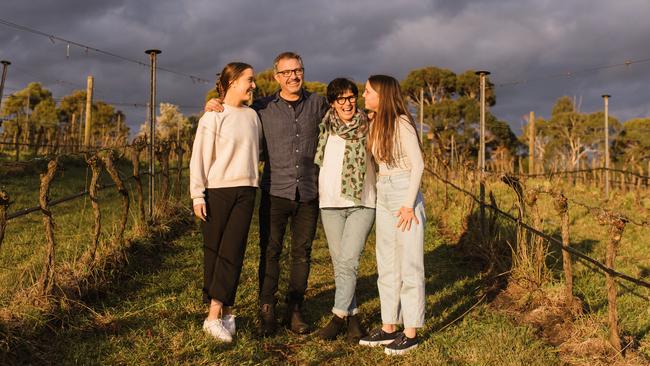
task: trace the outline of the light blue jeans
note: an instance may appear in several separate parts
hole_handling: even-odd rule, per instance
[[[376,251],[378,275],[378,288],[380,297],[382,321],[385,324],[404,324],[404,328],[418,328],[424,326],[425,300],[424,251],[424,228],[426,219],[422,194],[418,192],[414,212],[419,222],[412,221],[410,230],[404,232],[397,228],[398,217],[395,216],[405,201],[410,179],[410,172],[405,172],[392,175],[377,177],[376,239]]]
[[[344,317],[358,313],[355,291],[356,287],[359,259],[375,218],[375,209],[364,207],[354,207],[350,208],[321,208],[321,217],[334,269],[335,281],[335,301],[331,312],[340,317]]]

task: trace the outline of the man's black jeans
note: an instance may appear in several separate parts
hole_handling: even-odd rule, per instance
[[[301,304],[307,287],[310,268],[312,242],[316,232],[319,210],[318,199],[307,202],[303,202],[272,196],[267,192],[262,191],[259,213],[260,241],[260,261],[259,268],[260,304],[275,304],[280,274],[280,257],[283,249],[284,237],[287,225],[290,220],[291,240],[290,254],[291,260],[289,287],[287,297],[288,303]]]

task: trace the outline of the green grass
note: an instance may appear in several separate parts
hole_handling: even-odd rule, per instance
[[[18,292],[34,285],[42,270],[45,257],[46,241],[42,214],[38,211],[13,219],[8,222],[4,240],[0,248],[0,290],[0,308],[7,307]],[[55,206],[51,209],[55,224],[55,239],[56,243],[55,266],[62,268],[72,268],[92,243],[94,228],[94,216],[90,200],[87,195]],[[0,181],[0,187],[9,193],[11,201],[10,213],[29,207],[38,206],[39,178],[37,174],[18,174],[14,176],[4,175]],[[58,172],[52,184],[49,197],[52,200],[83,191],[90,181],[91,172],[81,160],[66,160],[61,165],[62,169]],[[112,240],[117,232],[122,211],[121,197],[113,186],[98,192],[102,227],[100,239],[100,246]],[[126,233],[127,237],[133,237],[134,224],[139,221],[135,193],[134,181],[127,178],[131,176],[131,164],[123,161],[118,166],[130,196],[130,207]],[[104,169],[100,178],[100,184],[113,183]],[[146,176],[143,180],[146,201]]]
[[[647,220],[650,207],[650,191],[641,191],[640,206],[635,202],[635,192],[624,193],[618,190],[613,190],[610,202],[604,202],[601,189],[579,183],[575,186],[563,181],[550,181],[534,179],[526,182],[526,187],[546,190],[562,188],[569,199],[592,206],[606,208],[625,215],[637,221]],[[618,281],[618,304],[619,326],[622,336],[632,337],[641,354],[650,360],[650,296],[650,290],[624,281]],[[570,242],[572,246],[591,257],[604,263],[606,247],[610,237],[608,227],[600,225],[595,214],[575,203],[569,201],[570,223]],[[623,234],[615,264],[615,270],[650,281],[650,228],[628,224]],[[574,262],[574,294],[582,300],[587,317],[595,319],[606,328],[607,320],[607,296],[604,273],[592,269],[581,262]],[[467,211],[468,199],[449,188],[449,203],[447,208],[438,207],[439,216],[443,218],[444,226],[450,230],[452,234],[460,235],[462,227],[459,223]],[[560,218],[553,206],[552,197],[541,193],[537,204],[543,221],[543,231],[559,238]],[[516,216],[516,198],[514,192],[500,181],[488,180],[485,192],[493,192],[500,208]],[[563,278],[561,252],[551,244],[548,262],[554,278],[549,287],[558,286]],[[443,184],[436,183],[430,187],[429,196],[445,198]],[[469,190],[477,193],[476,187],[468,186]],[[457,179],[458,184],[464,183]]]
[[[202,244],[199,230],[194,226],[177,239],[163,243],[137,246],[130,256],[128,267],[107,286],[83,299],[88,308],[76,314],[66,325],[54,331],[55,338],[33,336],[19,352],[30,362],[49,362],[59,364],[214,364],[225,365],[260,364],[352,364],[371,365],[392,363],[416,365],[522,365],[551,365],[559,363],[553,349],[538,339],[530,328],[517,325],[507,318],[494,312],[486,305],[480,304],[466,317],[439,331],[475,305],[484,285],[479,266],[462,258],[450,243],[444,241],[438,234],[432,221],[428,224],[425,254],[427,290],[427,318],[425,327],[420,334],[423,340],[421,347],[412,354],[396,360],[384,355],[381,349],[371,349],[348,343],[344,340],[328,342],[317,339],[314,335],[298,336],[282,330],[275,337],[260,339],[256,326],[257,302],[257,223],[254,219],[237,299],[238,335],[235,344],[227,345],[216,342],[202,332],[201,324],[207,310],[201,302],[202,260]],[[306,302],[306,318],[319,328],[329,320],[334,293],[332,268],[322,229],[319,228],[314,244],[312,268]],[[370,237],[362,257],[359,274],[358,291],[361,312],[366,326],[373,327],[380,325],[380,316],[374,255],[374,238]],[[287,260],[285,255],[282,284],[286,284]]]
[[[428,217],[425,245],[425,260],[427,288],[426,323],[420,334],[423,341],[417,351],[403,358],[388,358],[382,351],[349,344],[342,339],[332,342],[321,341],[313,335],[298,336],[282,330],[274,337],[263,339],[257,333],[257,279],[258,237],[256,216],[251,231],[235,311],[238,316],[238,336],[235,343],[227,345],[212,340],[201,331],[201,324],[207,310],[201,302],[202,258],[201,234],[197,226],[184,227],[157,241],[139,241],[130,248],[128,264],[118,271],[106,274],[107,279],[85,294],[72,312],[55,316],[53,321],[35,321],[38,325],[15,336],[3,358],[9,362],[43,364],[195,364],[199,365],[292,364],[372,365],[393,363],[411,365],[551,365],[562,364],[557,349],[545,343],[531,327],[519,324],[488,304],[478,303],[487,285],[480,264],[467,259],[457,250],[455,240],[462,235],[469,201],[450,188],[446,206],[443,185],[428,181],[425,186]],[[11,299],[11,292],[29,285],[39,272],[44,240],[40,213],[9,222],[12,239],[6,239],[0,251],[0,265],[6,267],[0,275],[0,288],[8,289],[0,295],[0,307]],[[334,294],[333,271],[323,232],[320,226],[314,243],[312,267],[306,303],[306,318],[318,328],[329,320]],[[90,242],[92,230],[92,211],[86,198],[55,208],[54,216],[57,223],[58,259],[63,263],[73,262]],[[623,335],[633,337],[641,354],[650,357],[650,321],[649,290],[619,287],[619,316]],[[374,238],[372,234],[362,255],[359,271],[358,294],[364,324],[369,328],[380,325],[380,308],[376,285]],[[650,265],[647,229],[627,225],[615,268],[631,275],[648,278]],[[606,324],[607,307],[603,276],[578,263],[575,267],[575,292],[585,305],[585,319],[595,319],[598,324]],[[586,210],[570,205],[572,245],[595,258],[603,261],[607,232]],[[37,180],[25,177],[12,179],[5,190],[18,192],[13,210],[36,203]],[[120,203],[117,195],[110,189],[99,193],[107,240],[114,232]],[[85,176],[85,167],[71,168],[54,182],[53,198],[77,191],[80,179]],[[541,195],[539,204],[546,232],[557,235],[559,222],[549,198]],[[514,212],[514,195],[502,182],[490,182],[487,189],[494,193],[502,209]],[[567,197],[598,206],[600,194],[591,188],[579,185],[567,188]],[[642,213],[634,203],[634,194],[616,194],[612,207],[638,218]],[[549,259],[553,276],[551,287],[561,285],[561,261],[555,249]],[[288,256],[284,253],[280,295],[286,290]],[[551,186],[541,181],[531,181],[530,185]],[[0,350],[4,349],[1,338],[4,331],[0,323]],[[649,208],[650,202],[645,197],[642,204]],[[597,334],[605,338],[602,328]]]

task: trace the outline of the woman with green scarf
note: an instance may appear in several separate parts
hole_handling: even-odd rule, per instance
[[[319,140],[314,163],[320,166],[319,179],[319,205],[321,212],[321,218],[327,239],[334,269],[336,290],[332,317],[328,324],[317,333],[322,339],[334,340],[347,323],[347,339],[352,342],[357,342],[365,333],[361,326],[355,295],[359,258],[375,219],[376,190],[375,185],[375,169],[372,159],[372,154],[368,153],[366,146],[368,127],[368,119],[365,113],[356,107],[358,89],[353,81],[343,78],[337,78],[330,82],[327,88],[327,99],[331,106],[320,124]]]

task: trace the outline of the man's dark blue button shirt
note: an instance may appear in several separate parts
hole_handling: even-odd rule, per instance
[[[278,92],[270,96],[256,100],[251,107],[258,112],[262,125],[264,138],[262,147],[263,153],[262,158],[265,162],[261,185],[262,189],[274,196],[294,200],[298,197],[301,202],[307,202],[318,198],[318,166],[313,162],[318,141],[319,125],[329,106],[325,98],[315,93],[309,92],[303,89],[299,102],[290,103],[280,97]]]

